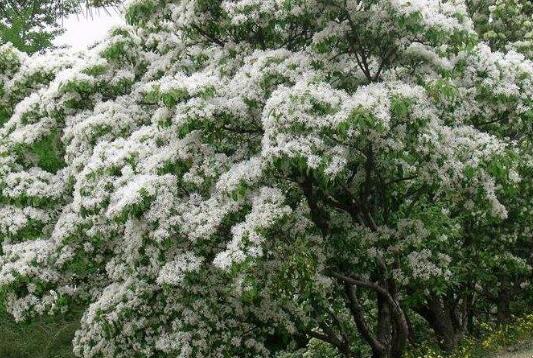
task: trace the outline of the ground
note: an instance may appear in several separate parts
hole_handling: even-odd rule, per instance
[[[520,344],[511,348],[509,348],[502,352],[496,355],[497,358],[533,358],[533,340],[528,342]]]

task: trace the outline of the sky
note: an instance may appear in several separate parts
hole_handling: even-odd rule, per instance
[[[115,25],[123,23],[122,15],[116,10],[110,9],[109,13],[103,10],[93,11],[92,15],[77,14],[71,15],[65,19],[63,24],[66,31],[54,40],[54,44],[59,46],[64,45],[70,46],[74,49],[79,50],[87,47],[104,38],[110,28]]]

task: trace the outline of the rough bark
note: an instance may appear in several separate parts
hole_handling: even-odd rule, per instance
[[[507,287],[503,286],[498,295],[497,302],[497,318],[500,323],[507,322],[511,319],[511,312],[510,308],[511,296],[511,290]]]
[[[463,334],[463,330],[462,327],[458,327],[456,323],[454,323],[454,316],[453,307],[449,306],[441,297],[428,297],[426,305],[415,307],[415,311],[421,315],[426,320],[440,340],[441,347],[446,351],[451,351],[456,348]]]
[[[409,326],[404,312],[394,294],[390,292],[380,285],[376,283],[359,278],[354,278],[338,274],[334,274],[335,277],[344,283],[349,308],[351,312],[357,328],[362,337],[371,347],[373,353],[372,358],[401,358],[405,348],[409,334]],[[369,288],[375,291],[377,300],[378,314],[378,320],[375,334],[373,334],[367,323],[356,294],[356,286]]]

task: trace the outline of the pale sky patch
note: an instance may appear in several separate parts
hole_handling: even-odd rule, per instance
[[[84,49],[98,41],[103,39],[111,28],[116,25],[125,23],[122,16],[116,9],[111,9],[107,12],[103,10],[93,11],[92,15],[78,14],[71,15],[64,20],[63,25],[66,31],[54,40],[54,44],[58,46],[65,45],[69,46],[77,50]]]

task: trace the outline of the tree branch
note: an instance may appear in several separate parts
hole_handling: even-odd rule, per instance
[[[337,273],[332,273],[332,276],[338,279],[346,284],[355,285],[368,288],[373,290],[383,297],[387,302],[392,309],[393,316],[397,323],[400,331],[399,334],[407,339],[408,334],[409,330],[406,318],[400,305],[392,296],[387,290],[378,284],[365,279],[360,277],[352,277]]]
[[[385,351],[385,346],[378,340],[373,336],[364,316],[362,307],[357,297],[356,292],[356,286],[345,284],[344,286],[346,294],[348,298],[349,303],[348,307],[351,313],[356,325],[359,332],[363,338],[371,347],[374,352],[381,353]]]

